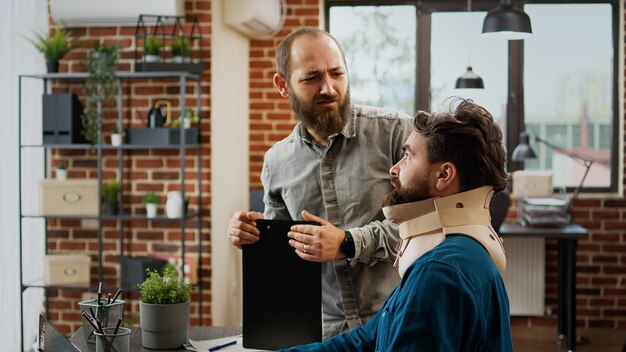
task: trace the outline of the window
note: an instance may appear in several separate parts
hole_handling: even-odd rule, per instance
[[[359,6],[341,7],[337,6],[330,9],[330,17],[337,20],[330,21],[330,31],[341,42],[345,52],[349,70],[351,97],[353,102],[360,104],[398,109],[410,113],[414,113],[415,101],[415,47],[416,19],[414,6]]]
[[[585,183],[584,192],[613,192],[617,190],[618,159],[617,68],[618,47],[617,42],[619,5],[616,0],[563,1],[555,0],[514,0],[515,6],[524,8],[531,18],[534,35],[525,41],[509,41],[483,38],[480,34],[485,12],[498,5],[492,1],[473,0],[472,14],[467,13],[467,1],[325,0],[327,30],[343,42],[350,72],[352,98],[354,102],[387,107],[411,113],[418,109],[435,110],[446,97],[453,95],[471,98],[488,109],[502,128],[509,156],[519,140],[519,132],[526,131],[595,161]],[[572,190],[580,183],[581,164],[541,143],[533,141],[531,136],[531,144],[539,158],[521,163],[509,162],[509,172],[520,168],[552,170],[554,186]],[[455,81],[469,66],[485,81],[485,90],[454,90]]]

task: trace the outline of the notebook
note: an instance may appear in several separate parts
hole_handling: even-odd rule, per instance
[[[289,246],[287,234],[291,226],[298,223],[319,224],[313,222],[273,220],[256,220],[257,227],[260,231],[260,240],[253,244],[243,246],[243,346],[246,348],[274,350],[322,340],[321,263],[306,261],[298,257],[293,247]]]
[[[39,316],[38,334],[37,341],[38,346],[37,348],[38,352],[73,352],[71,351],[80,352],[80,350],[53,325],[41,314]]]

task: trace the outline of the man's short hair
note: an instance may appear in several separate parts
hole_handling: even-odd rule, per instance
[[[493,117],[487,110],[470,100],[456,98],[451,100],[451,105],[459,102],[454,112],[440,112],[428,113],[420,110],[413,119],[414,127],[416,132],[426,137],[427,141],[426,149],[430,163],[441,162],[452,162],[456,167],[459,174],[461,190],[465,191],[487,185],[493,186],[495,193],[507,187],[508,175],[505,170],[506,154],[502,140],[502,133],[500,128],[494,121]]]
[[[276,50],[275,58],[276,62],[276,71],[289,83],[291,72],[291,50],[293,42],[298,38],[305,35],[320,36],[325,35],[332,39],[337,45],[341,53],[344,64],[347,68],[344,50],[338,40],[329,33],[321,29],[314,27],[301,27],[288,35],[280,42]]]

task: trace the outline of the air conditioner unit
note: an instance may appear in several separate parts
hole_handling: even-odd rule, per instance
[[[284,0],[228,0],[224,2],[224,10],[223,15],[224,22],[243,34],[251,38],[270,37],[277,33],[283,26],[286,15],[286,5]]]
[[[148,14],[178,16],[184,15],[184,0],[68,0],[50,0],[50,7],[51,16],[57,23],[61,23],[67,27],[116,26],[133,26],[137,24],[139,14]]]

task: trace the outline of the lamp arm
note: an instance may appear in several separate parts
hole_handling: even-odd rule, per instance
[[[572,158],[581,162],[587,167],[587,163],[593,163],[593,160],[588,159],[583,157],[564,148],[547,141],[535,135],[534,138],[537,141],[545,144],[551,148],[555,150]],[[589,167],[591,166],[590,164]]]
[[[573,213],[572,215],[573,210],[574,202],[578,195],[582,187],[590,169],[590,168],[594,162],[590,160],[586,160],[585,159],[584,164],[586,168],[585,172],[579,184],[576,188],[572,194],[570,201],[568,205],[568,214],[570,214],[570,222],[573,222]]]

